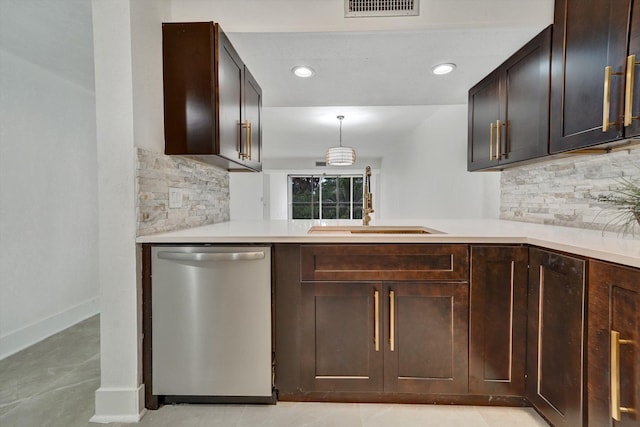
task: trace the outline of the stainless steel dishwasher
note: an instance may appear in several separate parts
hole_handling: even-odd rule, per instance
[[[152,253],[152,394],[160,396],[167,402],[207,402],[211,401],[275,403],[272,384],[271,295],[271,251],[269,246],[216,247],[208,246],[154,246]]]

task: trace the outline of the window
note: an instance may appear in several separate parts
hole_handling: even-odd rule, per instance
[[[294,219],[362,219],[363,191],[363,175],[323,175],[301,176],[289,175],[289,218]]]

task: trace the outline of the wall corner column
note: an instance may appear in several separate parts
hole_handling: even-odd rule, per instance
[[[92,0],[95,72],[98,172],[98,237],[100,305],[101,383],[95,395],[96,412],[91,422],[136,422],[144,415],[144,391],[141,383],[139,338],[140,334],[136,254],[135,173],[135,161],[131,16],[131,0]]]

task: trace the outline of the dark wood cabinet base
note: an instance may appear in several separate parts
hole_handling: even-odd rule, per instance
[[[466,395],[390,393],[386,392],[372,393],[357,393],[333,392],[329,393],[319,392],[286,392],[280,391],[278,394],[278,401],[301,402],[311,401],[318,402],[337,402],[360,403],[387,403],[412,404],[468,405],[491,406],[531,407],[531,405],[527,399],[523,397],[513,396],[496,396]]]
[[[277,394],[274,390],[273,395],[268,397],[256,396],[174,396],[170,395],[158,397],[161,404],[185,403],[202,404],[256,404],[275,405],[277,401]]]

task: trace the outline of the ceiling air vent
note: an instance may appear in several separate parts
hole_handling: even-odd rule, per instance
[[[325,161],[316,161],[315,164],[316,167],[325,167],[327,166],[327,162]]]
[[[419,0],[345,0],[345,17],[371,17],[375,16],[379,17],[400,16],[415,16],[419,15]]]

